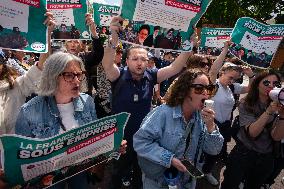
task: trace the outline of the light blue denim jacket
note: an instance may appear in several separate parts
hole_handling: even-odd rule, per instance
[[[59,134],[60,128],[60,121],[59,117],[60,115],[54,96],[37,96],[22,106],[16,122],[16,128],[15,133],[21,135],[34,138],[47,138]],[[81,93],[79,97],[73,100],[74,108],[75,111],[74,116],[79,125],[82,125],[97,119],[94,101],[93,98],[86,94]]]
[[[173,107],[163,104],[153,110],[146,116],[141,125],[141,127],[134,136],[134,148],[137,153],[139,164],[145,176],[156,181],[163,182],[163,174],[166,168],[171,167],[171,161],[174,156],[182,160],[186,145],[187,132],[191,131],[191,138],[187,152],[185,153],[185,157],[193,162],[197,156],[197,165],[199,162],[200,156],[202,151],[212,155],[217,155],[221,150],[223,142],[223,138],[218,129],[209,134],[201,116],[200,112],[196,111],[187,125],[183,118],[181,106]]]

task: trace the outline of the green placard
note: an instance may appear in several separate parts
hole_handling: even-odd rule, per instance
[[[47,27],[43,23],[45,19],[44,15],[46,11],[46,0],[33,0],[29,1],[21,0],[1,0],[0,3],[0,47],[5,49],[9,49],[26,51],[31,52],[42,53],[47,52]]]
[[[201,38],[200,51],[198,51],[202,54],[218,56],[221,52],[224,45],[224,40],[225,42],[228,38],[229,39],[233,29],[231,28],[210,28],[206,27],[201,29]]]
[[[91,37],[89,30],[89,29],[86,25],[85,19],[85,15],[88,11],[88,5],[87,0],[47,0],[47,9],[53,13],[56,23],[56,27],[52,35],[52,39],[72,39],[89,40]]]
[[[230,49],[231,53],[243,61],[250,65],[255,66],[261,68],[266,68],[270,66],[273,57],[283,37],[284,33],[284,24],[266,25],[261,23],[251,18],[244,17],[238,19],[231,35],[232,40],[235,44]]]
[[[95,121],[75,129],[73,129],[62,134],[46,139],[36,139],[15,135],[4,135],[0,136],[2,157],[2,165],[4,165],[4,169],[5,175],[9,183],[14,186],[16,185],[25,186],[27,185],[39,188],[47,187],[88,168],[94,165],[107,160],[117,155],[117,150],[119,149],[124,133],[124,128],[128,120],[130,114],[126,113],[122,113],[106,117]]]
[[[194,0],[170,0],[160,1],[140,0],[124,1],[122,0],[121,16],[126,19],[124,23],[124,31],[121,37],[123,42],[133,44],[137,44],[153,48],[164,49],[171,49],[181,51],[192,51],[192,45],[190,41],[190,37],[194,32],[193,28],[205,12],[212,0],[202,0],[198,1]],[[154,34],[154,27],[159,25],[158,35]],[[139,36],[139,32],[142,28],[146,28]],[[143,36],[149,36],[145,39]],[[150,27],[150,31],[146,29]],[[146,27],[142,25],[148,25]]]

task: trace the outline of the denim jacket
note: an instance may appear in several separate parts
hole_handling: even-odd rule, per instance
[[[22,106],[16,122],[16,134],[34,138],[48,138],[59,134],[60,128],[60,114],[54,96],[39,96],[34,98]],[[75,111],[74,116],[79,125],[83,125],[87,123],[97,119],[94,101],[93,98],[86,94],[81,93],[79,97],[75,98],[73,101]]]
[[[163,182],[163,173],[165,169],[170,167],[172,158],[175,157],[181,159],[184,157],[197,164],[198,167],[200,156],[202,151],[212,155],[217,155],[221,150],[223,142],[223,138],[217,129],[211,133],[208,133],[207,128],[202,120],[200,112],[196,111],[193,115],[189,123],[185,123],[182,113],[181,106],[171,107],[164,104],[151,111],[145,118],[142,123],[141,127],[134,136],[134,148],[137,153],[139,164],[145,176],[156,181]],[[187,133],[190,133],[191,139],[189,143],[188,149],[185,153]]]

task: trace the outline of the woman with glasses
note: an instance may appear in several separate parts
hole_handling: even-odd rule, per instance
[[[76,56],[68,53],[59,52],[50,56],[46,61],[40,82],[38,96],[34,98],[22,106],[16,124],[16,134],[34,138],[46,138],[51,137],[90,122],[97,119],[94,101],[89,95],[80,93],[80,84],[85,78],[85,72],[82,60]],[[87,188],[87,180],[86,173],[84,172],[66,181],[69,185],[69,188]],[[64,182],[50,188],[64,188],[65,182]]]
[[[284,122],[284,107],[276,102],[270,102],[269,93],[273,88],[280,88],[281,86],[280,78],[275,72],[263,72],[256,76],[246,97],[241,100],[239,107],[239,115],[240,129],[237,136],[238,136],[239,141],[230,153],[224,174],[224,180],[221,187],[223,189],[237,189],[242,180],[244,180],[244,189],[259,189],[271,173],[273,169],[274,160],[272,152],[273,148],[273,140],[279,140],[284,137],[284,132],[283,128]]]
[[[190,182],[190,188],[195,188],[195,180],[188,175],[184,174],[187,170],[185,166],[181,161],[185,159],[189,160],[196,167],[200,167],[199,162],[201,152],[204,151],[210,154],[215,155],[219,153],[224,139],[216,128],[214,121],[214,111],[204,107],[204,102],[216,93],[216,86],[211,84],[208,78],[203,72],[191,69],[187,70],[170,86],[168,95],[165,103],[151,111],[144,119],[139,130],[135,134],[133,140],[134,149],[137,152],[139,163],[143,173],[143,188],[148,189],[156,189],[168,187],[163,175],[166,169],[171,167],[177,169],[181,175],[179,183],[183,185]]]

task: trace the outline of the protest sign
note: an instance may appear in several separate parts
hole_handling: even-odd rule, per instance
[[[233,29],[231,28],[210,28],[204,27],[206,28],[202,28],[201,32],[201,36],[200,53],[208,55],[213,55],[218,56],[221,52],[222,49],[224,45],[224,40],[225,42],[228,38],[229,39]]]
[[[47,9],[53,13],[56,24],[56,27],[51,37],[53,39],[76,39],[89,40],[91,35],[90,35],[88,27],[86,25],[85,19],[85,15],[88,11],[88,5],[87,0],[47,0]]]
[[[93,12],[95,22],[98,27],[99,31],[98,31],[100,39],[104,45],[105,47],[106,45],[110,34],[109,31],[109,27],[113,16],[117,16],[119,12],[120,7],[119,6],[109,5],[97,3],[93,3],[93,7],[94,13]]]
[[[194,31],[193,27],[195,26],[211,2],[211,0],[157,0],[159,1],[146,0],[122,1],[121,12],[120,14],[125,20],[123,24],[123,31],[120,37],[122,41],[126,43],[142,45],[148,47],[163,49],[170,49],[182,51],[192,51],[192,45],[190,41],[190,38]]]
[[[231,37],[233,43],[234,41],[234,45],[230,47],[230,51],[232,54],[250,65],[261,68],[265,68],[269,67],[272,59],[283,37],[284,33],[284,25],[282,24],[268,25],[258,22],[251,18],[244,17],[238,19],[232,32]]]
[[[28,1],[20,0],[1,0],[0,3],[0,47],[5,49],[9,49],[20,50],[38,53],[42,53],[47,52],[47,27],[43,23],[45,19],[46,19],[44,15],[46,11],[46,0],[32,0]]]
[[[102,162],[116,156],[122,140],[125,126],[129,117],[129,113],[122,113],[103,118],[51,138],[45,139],[37,139],[25,137],[17,135],[3,135],[0,137],[1,141],[1,150],[2,164],[4,168],[5,175],[9,183],[14,186],[18,185],[22,187],[28,185],[37,188],[41,188],[49,186],[80,172],[94,165]]]

